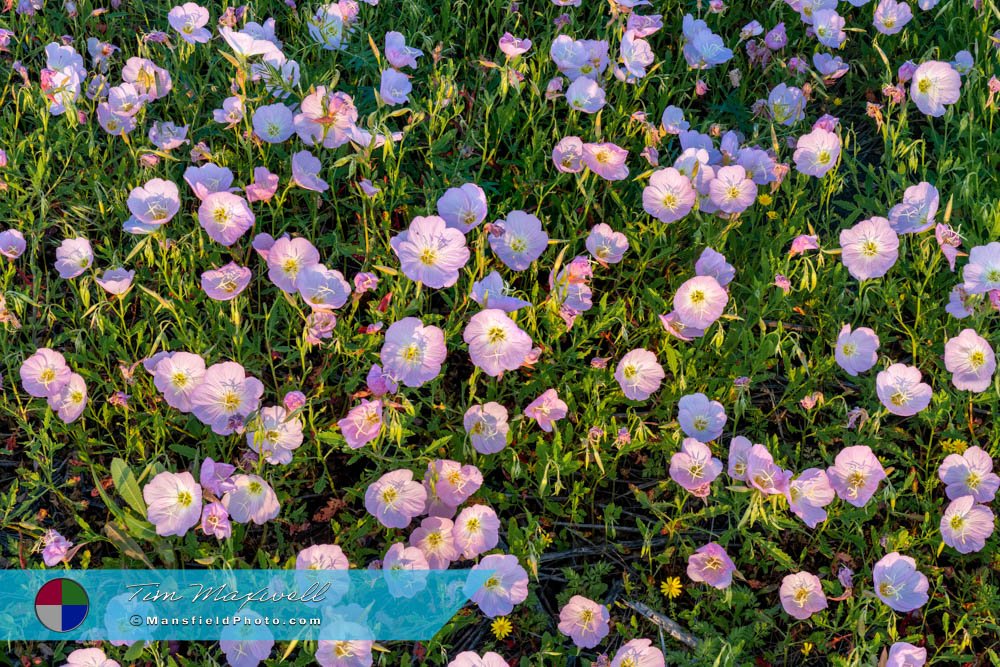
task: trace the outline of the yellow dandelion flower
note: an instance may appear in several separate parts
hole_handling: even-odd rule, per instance
[[[773,203],[772,195],[765,193],[758,196],[758,202],[763,206],[769,206]]]
[[[946,453],[962,454],[968,447],[967,443],[959,439],[946,439],[941,441],[940,442],[940,448]]]
[[[678,597],[681,593],[683,588],[681,581],[678,577],[669,577],[664,581],[662,582],[660,587],[662,594],[671,599]]]
[[[511,634],[513,629],[511,621],[506,617],[497,617],[490,626],[493,634],[497,640],[502,640]]]
[[[814,647],[813,643],[806,641],[801,648],[801,652],[804,656],[808,656],[812,651]]]

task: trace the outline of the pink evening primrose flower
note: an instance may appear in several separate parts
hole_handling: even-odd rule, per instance
[[[119,296],[125,294],[130,288],[135,275],[135,271],[121,268],[106,270],[101,277],[96,278],[96,282],[109,294]]]
[[[319,144],[328,149],[336,148],[349,142],[355,130],[358,114],[352,98],[344,92],[327,91],[324,86],[320,86],[303,99],[300,109],[293,122],[297,134],[308,147]]]
[[[695,273],[699,276],[710,276],[716,279],[720,286],[725,288],[735,278],[735,268],[727,262],[725,256],[711,248],[705,248],[702,252],[695,264]]]
[[[472,299],[486,309],[493,308],[509,313],[533,305],[529,302],[510,295],[510,288],[497,271],[493,270],[482,279],[473,283],[471,294]]]
[[[723,405],[717,401],[711,401],[703,392],[683,396],[677,403],[678,411],[678,421],[682,430],[687,436],[706,443],[716,439],[722,434],[727,419]]]
[[[597,260],[605,264],[616,264],[620,262],[624,254],[629,248],[629,242],[623,233],[614,231],[607,223],[598,223],[591,230],[586,240],[585,245],[588,251]]]
[[[464,508],[455,519],[453,533],[456,546],[464,558],[472,559],[496,547],[499,541],[499,534],[500,522],[494,510],[487,505],[477,504]]]
[[[960,454],[949,454],[940,465],[938,473],[941,480],[946,486],[946,494],[951,501],[969,494],[979,503],[989,503],[993,501],[1000,486],[1000,477],[993,472],[993,461],[989,454],[978,446],[972,446]]]
[[[940,521],[940,531],[944,542],[962,554],[974,553],[982,550],[985,546],[986,541],[992,534],[994,530],[995,516],[988,506],[976,503],[974,496],[968,495],[953,500],[946,509]]]
[[[182,536],[201,521],[202,509],[202,489],[189,472],[174,473],[162,471],[143,487],[143,497],[147,507],[147,518],[154,526],[157,534],[161,536]]]
[[[910,96],[919,110],[923,113],[933,117],[943,116],[946,111],[946,107],[957,102],[961,93],[961,76],[949,63],[938,61],[927,61],[918,66],[914,73],[910,86]]]
[[[706,498],[710,492],[710,484],[721,474],[723,467],[721,460],[712,456],[711,450],[703,443],[693,438],[685,438],[682,442],[680,451],[672,455],[669,470],[670,478],[697,497]]]
[[[747,471],[748,459],[753,446],[751,442],[748,438],[741,436],[735,436],[730,442],[727,466],[727,474],[731,479],[741,481],[747,481],[746,475]]]
[[[198,218],[201,225],[212,239],[224,246],[231,246],[255,224],[255,217],[246,200],[237,195],[225,191],[210,193],[204,198],[198,210]]]
[[[120,663],[107,657],[104,651],[99,648],[87,648],[85,649],[77,649],[71,652],[66,658],[67,662],[61,667],[120,667]]]
[[[876,216],[860,222],[848,229],[842,230],[840,234],[840,242],[842,249],[842,262],[852,276],[858,280],[863,280],[879,278],[885,275],[898,260],[899,238],[886,218]]]
[[[504,371],[516,370],[524,363],[531,351],[533,344],[529,335],[519,328],[515,322],[500,309],[485,309],[473,315],[463,333],[463,339],[469,346],[469,353],[473,364],[491,377],[497,377]]]
[[[234,362],[225,362],[212,365],[206,371],[201,382],[190,395],[193,414],[203,423],[210,426],[217,435],[228,435],[237,431],[242,432],[246,418],[258,410],[264,387],[260,380],[247,376],[243,366]]]
[[[45,398],[57,394],[70,380],[73,373],[67,365],[62,354],[48,348],[40,348],[23,362],[19,371],[23,388],[29,395],[40,398]]]
[[[902,203],[895,206],[889,211],[888,218],[891,226],[898,234],[919,233],[927,230],[935,225],[935,216],[939,206],[940,198],[937,189],[931,184],[927,182],[922,182],[916,185],[908,187],[905,191]]]
[[[422,51],[416,48],[407,46],[405,37],[401,33],[394,31],[386,32],[385,39],[385,55],[387,60],[391,66],[397,69],[401,69],[405,67],[417,68],[417,59],[423,56]]]
[[[708,328],[722,315],[728,302],[729,295],[714,277],[708,276],[696,276],[685,281],[678,289],[674,296],[673,303],[677,315],[685,326],[703,330]]]
[[[392,106],[406,104],[409,100],[408,96],[412,91],[412,85],[409,77],[405,74],[393,68],[389,68],[382,71],[380,83],[379,96],[385,104]]]
[[[48,396],[47,401],[50,407],[62,421],[68,424],[73,422],[81,416],[87,404],[87,390],[85,382],[79,374],[72,373],[68,382],[58,391]]]
[[[987,340],[972,329],[964,329],[959,335],[948,340],[945,345],[944,361],[947,370],[952,373],[952,383],[958,389],[980,393],[986,391],[992,383],[993,375],[996,370],[996,359],[994,351]]]
[[[248,425],[246,436],[248,447],[269,463],[274,464],[287,464],[291,462],[294,450],[300,447],[303,441],[303,425],[299,416],[291,417],[283,406],[272,406],[261,409],[258,416]]]
[[[720,590],[727,588],[731,585],[736,566],[729,557],[724,548],[713,541],[697,549],[688,559],[687,574],[692,581],[705,583]]]
[[[439,517],[428,517],[423,519],[419,527],[412,532],[409,538],[410,545],[421,550],[426,558],[428,565],[431,569],[447,569],[452,562],[458,560],[460,552],[455,543],[453,533],[454,524],[450,519]]]
[[[838,365],[850,375],[856,376],[871,369],[877,363],[880,340],[872,329],[865,327],[861,327],[852,331],[851,325],[844,325],[838,336],[835,349],[835,358]]]
[[[270,485],[257,475],[235,475],[232,480],[235,488],[224,495],[222,502],[229,513],[232,520],[238,523],[251,523],[261,525],[277,517],[280,511],[280,504],[275,493]]]
[[[459,187],[449,188],[437,201],[437,211],[448,227],[457,229],[466,234],[483,222],[488,212],[488,206],[485,193],[481,187],[474,183],[466,183]]]
[[[509,58],[514,58],[528,52],[532,46],[531,39],[514,37],[510,32],[505,32],[499,41],[499,49]]]
[[[294,132],[293,112],[287,105],[280,103],[260,106],[253,112],[252,123],[255,134],[266,143],[279,144],[289,139]]]
[[[504,449],[507,444],[507,437],[509,433],[508,412],[504,406],[495,402],[489,402],[482,405],[475,405],[469,408],[465,414],[463,420],[464,427],[470,438],[473,447],[478,453],[486,455],[496,453]]]
[[[776,495],[789,495],[789,490],[792,472],[784,469],[776,464],[770,452],[762,444],[753,444],[746,454],[746,464],[745,477],[750,486],[765,496]]]
[[[400,469],[385,474],[367,488],[365,495],[365,509],[387,528],[406,528],[412,520],[423,512],[427,497],[426,491],[420,483],[413,480],[413,472],[408,469]]]
[[[444,220],[437,216],[418,216],[413,219],[408,229],[399,233],[389,241],[392,249],[399,259],[403,273],[409,278],[432,288],[450,287],[457,282],[460,271],[468,261],[470,253],[463,233],[457,229],[449,228]]]
[[[783,578],[779,593],[780,600],[786,613],[800,620],[806,620],[813,614],[827,608],[828,603],[819,578],[807,571],[789,575]]]
[[[153,374],[154,385],[161,391],[167,404],[181,412],[188,413],[192,411],[191,396],[196,388],[201,384],[205,374],[206,366],[203,358],[200,355],[179,351],[171,353],[157,364]]]
[[[604,143],[584,143],[582,159],[585,166],[603,179],[610,181],[624,180],[628,177],[629,171],[626,161],[629,152],[613,143]]]
[[[43,560],[47,567],[53,567],[67,561],[67,556],[74,543],[67,539],[55,530],[48,530],[43,538],[44,542],[44,546],[42,554]]]
[[[456,656],[451,662],[449,662],[447,667],[509,667],[508,661],[496,652],[488,651],[481,656],[471,651],[463,651]]]
[[[552,157],[553,162],[557,170],[563,173],[578,173],[582,171],[584,167],[583,162],[583,143],[579,137],[573,136],[568,136],[560,140],[553,150]]]
[[[201,523],[201,528],[204,533],[215,537],[219,540],[228,539],[232,533],[232,526],[229,518],[229,514],[224,505],[220,502],[212,502],[205,505],[202,512]]]
[[[249,268],[239,266],[234,261],[218,269],[208,270],[201,274],[201,285],[203,290],[209,298],[219,301],[228,301],[233,299],[245,290],[253,275]]]
[[[620,361],[616,369],[615,377],[626,397],[631,400],[643,401],[647,399],[660,388],[665,373],[662,367],[658,362],[654,353],[641,348],[637,348],[625,354]]]
[[[168,23],[180,36],[183,40],[191,44],[208,42],[212,36],[211,31],[204,27],[210,18],[208,10],[192,2],[188,2],[171,9],[168,14]]]
[[[876,380],[876,389],[878,397],[887,410],[893,414],[904,417],[912,416],[927,408],[932,396],[932,390],[929,385],[921,381],[922,377],[920,370],[915,367],[897,363],[878,373]]]
[[[322,193],[329,189],[330,185],[319,176],[322,169],[322,162],[306,149],[293,154],[291,162],[292,168],[292,182],[305,189]]]
[[[891,35],[899,33],[912,18],[912,11],[907,3],[894,0],[881,0],[875,10],[874,15],[873,24],[880,33],[887,35]]]
[[[77,277],[86,271],[91,265],[93,261],[93,250],[88,240],[84,238],[64,239],[57,249],[55,267],[62,279],[69,279]]]
[[[1000,242],[992,242],[984,246],[976,246],[970,250],[968,263],[963,269],[963,276],[964,282],[962,286],[966,293],[971,295],[982,294],[1000,289]]]
[[[423,325],[417,317],[407,317],[390,325],[385,334],[385,340],[380,355],[385,374],[408,387],[418,387],[434,379],[439,375],[447,353],[443,331],[434,325]]]
[[[157,226],[167,223],[176,215],[180,207],[179,191],[175,183],[161,179],[152,179],[143,185],[135,188],[130,192],[127,203],[130,212],[139,221],[148,225]]]
[[[340,271],[326,268],[323,264],[317,263],[302,268],[297,275],[295,284],[304,301],[315,310],[333,310],[342,307],[347,301],[351,293],[351,287]]]
[[[565,93],[566,100],[572,109],[589,114],[593,114],[599,111],[605,106],[606,100],[605,92],[597,81],[588,77],[581,76],[570,84]]]
[[[383,427],[383,405],[381,400],[370,401],[362,399],[361,403],[350,410],[346,417],[338,421],[338,425],[349,447],[353,449],[358,449],[377,438]]]
[[[549,239],[538,217],[520,210],[508,212],[507,217],[493,224],[503,232],[497,235],[491,234],[489,238],[490,247],[505,265],[516,271],[526,270],[532,263],[540,257],[547,247]]]
[[[18,230],[13,229],[9,229],[0,233],[0,254],[8,259],[12,260],[16,259],[22,255],[26,248],[26,241],[22,233]]]
[[[555,422],[565,417],[568,411],[568,405],[559,398],[556,390],[549,388],[525,408],[524,413],[528,418],[536,420],[540,428],[546,432],[552,432]]]
[[[852,446],[844,448],[836,457],[834,466],[827,469],[828,480],[839,498],[856,507],[864,507],[878,490],[880,482],[888,477],[881,464],[869,446]]]
[[[419,548],[413,547],[407,547],[401,542],[395,542],[388,550],[382,561],[383,576],[387,586],[389,594],[395,598],[411,598],[426,588],[426,571],[431,569],[425,556]],[[406,572],[412,573],[407,576]]]
[[[471,570],[485,570],[494,572],[485,582],[478,586],[467,583],[464,590],[464,595],[473,601],[488,619],[508,615],[516,606],[528,598],[528,575],[514,555],[492,554],[485,557],[477,564]]]
[[[935,225],[935,237],[941,251],[947,260],[951,271],[955,272],[955,263],[959,254],[959,248],[962,242],[961,238],[955,230],[949,225],[939,223]]]
[[[649,184],[643,189],[643,207],[646,212],[662,222],[669,223],[675,222],[685,217],[692,210],[697,199],[697,194],[689,178],[673,167],[669,167],[654,172],[650,178]]]
[[[560,621],[557,627],[561,633],[571,638],[575,645],[581,648],[594,648],[609,632],[610,615],[606,607],[582,596],[574,595],[560,611]]]
[[[806,135],[799,138],[793,156],[796,168],[800,173],[819,178],[825,176],[836,164],[839,158],[841,150],[841,139],[834,133],[821,128],[816,128]]]
[[[228,167],[220,167],[212,163],[208,163],[200,166],[190,166],[185,171],[183,177],[197,197],[203,201],[211,194],[221,192],[231,192],[234,176],[233,172]]]
[[[929,599],[928,593],[929,583],[927,577],[917,570],[916,563],[913,558],[892,551],[874,565],[872,573],[875,593],[880,600],[897,612],[906,613],[922,607]]]
[[[300,273],[305,268],[319,264],[320,257],[318,251],[313,244],[306,239],[299,237],[295,238],[283,237],[276,240],[268,250],[266,260],[269,268],[268,275],[269,279],[284,292],[294,294],[297,290],[297,280]]]
[[[824,508],[835,500],[835,492],[825,471],[813,467],[804,471],[795,479],[790,482],[787,495],[790,510],[810,528],[814,528],[820,523],[826,520],[827,514]]]
[[[927,652],[926,648],[918,647],[906,642],[894,642],[889,650],[885,667],[922,667],[926,664]]]
[[[201,466],[199,473],[199,482],[204,489],[218,497],[222,497],[226,493],[235,489],[235,485],[231,478],[235,470],[235,466],[215,461],[210,457],[206,457]]]

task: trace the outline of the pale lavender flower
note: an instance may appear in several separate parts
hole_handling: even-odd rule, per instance
[[[459,187],[449,188],[437,201],[437,211],[439,216],[444,219],[448,227],[457,229],[465,235],[484,221],[488,211],[488,207],[485,193],[481,187],[474,183],[466,183]]]
[[[208,456],[202,463],[199,475],[199,482],[204,489],[218,497],[222,496],[226,493],[235,489],[235,485],[232,479],[232,475],[235,471],[235,467],[231,465],[217,462]]]
[[[16,259],[22,255],[26,248],[26,242],[24,236],[19,230],[13,229],[8,229],[0,233],[0,254],[8,259],[12,260]]]
[[[637,348],[625,354],[620,361],[616,369],[615,377],[627,399],[642,401],[647,399],[660,388],[665,373],[662,367],[658,362],[654,353],[642,348]]]
[[[358,114],[352,98],[344,92],[327,91],[326,87],[320,85],[315,91],[304,98],[298,114],[294,117],[294,125],[297,134],[307,146],[320,144],[327,148],[336,148],[349,142],[355,128]]]
[[[709,276],[715,278],[721,287],[726,287],[732,281],[735,276],[735,268],[727,262],[725,256],[711,248],[705,248],[702,252],[695,264],[695,271],[697,276]]]
[[[362,399],[361,403],[350,410],[346,417],[338,421],[338,425],[349,447],[353,449],[359,449],[377,437],[381,432],[383,425],[383,405],[381,400],[370,401]]]
[[[386,374],[393,379],[409,387],[418,387],[438,377],[447,354],[443,330],[434,326],[424,326],[417,317],[408,317],[395,322],[387,329],[380,357]]]
[[[67,383],[56,392],[49,394],[47,401],[49,406],[63,422],[68,424],[73,422],[81,416],[87,404],[87,388],[84,380],[78,373],[72,373]]]
[[[796,168],[801,173],[819,178],[825,176],[836,164],[839,158],[841,150],[841,139],[834,133],[821,128],[815,128],[810,133],[798,138],[793,156]]]
[[[721,590],[728,588],[731,584],[736,567],[722,546],[714,542],[710,542],[696,550],[688,559],[687,572],[690,579],[696,582],[702,582]]]
[[[840,238],[842,253],[841,259],[851,275],[858,280],[868,280],[882,277],[889,271],[898,259],[899,238],[886,218],[876,216],[860,222],[850,228],[841,231]]]
[[[900,555],[897,551],[886,555],[875,564],[872,572],[875,592],[879,599],[895,611],[905,613],[912,611],[926,604],[929,598],[928,593],[929,583],[926,576],[917,570],[914,558]]]
[[[43,539],[45,545],[42,553],[43,561],[47,567],[53,567],[62,563],[66,560],[68,554],[74,543],[68,540],[55,530],[50,529],[46,533]]]
[[[727,475],[734,480],[747,481],[746,477],[748,460],[753,445],[748,438],[741,436],[736,436],[730,442],[727,466]]]
[[[506,218],[495,223],[502,229],[502,234],[498,235],[491,234],[489,238],[490,247],[505,265],[516,271],[523,271],[542,255],[548,244],[548,236],[542,227],[540,219],[536,216],[520,210],[509,212]]]
[[[807,571],[789,575],[783,578],[779,593],[780,600],[786,613],[800,620],[808,619],[812,614],[827,609],[828,603],[819,578]]]
[[[170,472],[161,472],[143,487],[143,498],[147,507],[147,520],[154,524],[157,535],[164,536],[182,536],[200,522],[202,511],[202,489],[189,472],[174,473]]]
[[[296,286],[304,301],[315,310],[329,310],[341,308],[347,301],[351,292],[350,286],[340,271],[333,269],[329,269],[322,264],[316,263],[304,267],[297,273]]]
[[[840,48],[846,40],[846,33],[843,29],[846,23],[845,19],[838,14],[834,9],[821,9],[813,13],[813,29],[819,42],[825,46],[834,49]]]
[[[529,302],[509,295],[509,287],[497,271],[492,271],[481,280],[473,283],[471,294],[472,299],[484,308],[498,309],[508,313],[533,305]]]
[[[413,471],[406,469],[399,469],[385,474],[367,488],[365,495],[365,509],[387,528],[406,528],[413,518],[422,513],[427,497],[426,491],[420,483],[413,480]]]
[[[922,377],[920,370],[915,367],[896,363],[877,374],[876,381],[876,388],[878,396],[883,405],[893,414],[905,417],[912,416],[928,407],[932,396],[932,390],[929,385],[921,381]]]
[[[697,199],[697,194],[689,178],[673,167],[655,171],[650,178],[649,183],[643,190],[643,207],[645,211],[662,222],[671,223],[683,218],[692,210]]]
[[[878,357],[877,351],[880,344],[879,338],[871,328],[861,327],[852,331],[850,324],[845,324],[839,333],[835,349],[835,357],[837,364],[849,374],[855,376],[871,369],[877,361]]]
[[[391,66],[397,69],[401,69],[405,67],[417,68],[417,59],[423,56],[422,51],[413,47],[407,46],[405,38],[401,33],[394,31],[386,32],[385,39],[385,55],[387,60]]]
[[[528,598],[528,574],[519,563],[517,557],[512,555],[494,554],[485,557],[477,564],[471,570],[485,570],[494,572],[487,581],[477,586],[467,583],[464,589],[465,596],[472,600],[487,617],[492,618],[509,614],[515,606]]]
[[[683,440],[680,451],[672,455],[669,470],[670,478],[697,497],[704,498],[709,495],[711,482],[715,480],[724,468],[721,460],[713,456],[708,446],[698,440],[689,437]]]
[[[230,538],[232,531],[232,527],[229,518],[229,514],[224,505],[220,502],[212,502],[204,506],[202,513],[201,524],[202,531],[207,535],[213,536],[220,540]]]
[[[263,141],[273,144],[284,143],[294,132],[294,115],[291,109],[281,102],[258,107],[254,112],[252,119],[253,130]]]
[[[557,170],[564,173],[579,173],[584,169],[583,158],[583,143],[579,137],[573,136],[568,136],[561,139],[553,150],[552,156],[553,162]]]
[[[188,126],[178,126],[171,122],[165,122],[155,121],[150,129],[148,136],[151,142],[158,148],[163,151],[169,151],[179,147],[189,142],[187,138]]]
[[[844,76],[850,70],[850,65],[839,56],[834,56],[824,53],[816,53],[813,57],[813,63],[817,71],[828,83],[836,80]]]
[[[322,166],[321,161],[306,149],[292,155],[292,182],[305,189],[322,193],[329,189],[329,184],[319,176]]]
[[[173,7],[168,14],[168,22],[173,29],[177,31],[182,39],[191,44],[208,42],[211,38],[211,32],[204,27],[210,18],[208,10],[192,2]]]
[[[582,75],[570,84],[565,93],[565,98],[572,109],[589,114],[596,113],[604,107],[606,102],[605,92],[597,81]]]
[[[946,457],[939,467],[938,475],[946,487],[945,491],[948,498],[953,500],[970,494],[978,503],[989,503],[993,501],[1000,486],[1000,477],[993,472],[993,461],[989,454],[977,445],[967,449],[961,454],[951,454]]]
[[[236,96],[231,96],[224,100],[221,108],[213,110],[213,119],[218,123],[233,127],[243,120],[245,111],[243,99]]]
[[[251,523],[261,525],[277,517],[280,511],[280,504],[275,493],[270,485],[257,475],[241,475],[233,476],[234,489],[226,493],[222,499],[222,503],[229,513],[232,520],[238,523]]]
[[[827,469],[828,480],[839,498],[856,507],[864,507],[877,491],[880,482],[888,477],[879,461],[869,446],[851,446],[843,449],[835,458],[835,465]]]
[[[408,229],[399,233],[390,240],[390,245],[400,261],[403,273],[409,278],[432,288],[450,287],[457,282],[460,271],[468,261],[470,253],[466,245],[465,235],[457,229],[448,228],[446,222],[438,216],[418,216],[413,219]]]
[[[827,514],[824,508],[834,500],[835,492],[825,471],[813,467],[804,471],[795,479],[790,482],[788,493],[789,507],[793,513],[805,522],[810,528],[814,528],[820,523],[826,520]]]
[[[782,468],[775,463],[769,451],[762,444],[753,444],[746,455],[746,480],[750,486],[766,496],[773,495],[788,495],[792,472]]]
[[[231,246],[255,224],[255,217],[246,200],[239,196],[228,192],[213,192],[204,198],[198,210],[198,218],[201,225],[212,239],[224,246]]]
[[[922,667],[926,664],[927,652],[925,648],[915,646],[906,642],[896,642],[890,647],[885,667]]]
[[[258,379],[247,375],[243,366],[234,362],[225,362],[212,365],[206,370],[201,382],[189,396],[193,414],[203,423],[210,426],[215,434],[228,435],[236,431],[241,431],[247,417],[258,410],[264,386]]]
[[[923,113],[933,117],[943,116],[949,106],[957,102],[961,94],[961,76],[949,63],[938,61],[927,61],[918,66],[914,73],[910,88],[910,95],[919,110]]]
[[[950,225],[939,223],[935,227],[935,237],[941,251],[947,260],[951,271],[955,272],[955,263],[959,254],[958,248],[961,246],[961,238],[955,230]]]
[[[902,202],[891,209],[888,215],[891,227],[899,234],[918,233],[928,230],[935,225],[935,215],[939,206],[939,193],[934,186],[926,182],[922,182],[906,189]]]
[[[390,68],[382,71],[379,94],[383,102],[391,106],[402,104],[408,103],[408,96],[412,91],[412,86],[408,76],[395,69]]]
[[[495,377],[505,370],[515,370],[523,364],[532,347],[532,339],[513,322],[503,311],[496,309],[485,309],[474,315],[463,332],[463,339],[469,346],[470,356],[474,364],[488,375]]]
[[[319,264],[319,252],[311,242],[303,238],[290,238],[286,236],[276,240],[267,251],[266,260],[269,268],[268,275],[269,279],[284,292],[294,294],[297,290],[297,280],[299,275],[305,268]]]
[[[568,412],[568,405],[559,398],[556,390],[549,388],[527,406],[524,411],[525,416],[536,421],[541,429],[546,432],[552,432],[555,422],[565,417]]]
[[[575,645],[582,648],[594,648],[609,632],[610,615],[606,607],[580,595],[574,595],[560,611],[560,621],[557,627],[561,633],[571,638]]]
[[[455,520],[453,530],[455,545],[465,559],[472,559],[496,547],[499,541],[499,535],[500,521],[495,511],[486,505],[478,504],[464,508]]]
[[[425,555],[427,563],[430,569],[447,569],[452,562],[458,560],[460,552],[455,544],[453,532],[454,524],[450,519],[439,517],[428,517],[423,519],[419,527],[412,532],[409,538],[409,544],[413,547],[417,548]]]
[[[944,542],[960,553],[965,554],[981,551],[985,546],[986,540],[992,535],[994,528],[995,516],[988,506],[975,503],[976,499],[970,494],[953,500],[946,509],[940,521],[940,531]]]
[[[499,41],[499,49],[509,58],[515,58],[529,51],[533,45],[530,39],[514,37],[510,32],[505,32]]]
[[[957,389],[980,393],[987,390],[992,383],[993,375],[996,369],[996,360],[994,352],[987,340],[980,336],[972,329],[964,329],[958,336],[948,340],[945,345],[944,359],[947,370],[952,373],[952,382]]]
[[[251,269],[237,265],[234,261],[230,263],[218,269],[208,270],[201,274],[201,285],[207,296],[213,300],[222,301],[231,300],[244,291],[252,277]]]
[[[898,34],[912,18],[912,11],[907,3],[894,0],[881,0],[875,10],[873,24],[880,33],[887,35]]]
[[[628,177],[629,171],[626,161],[629,152],[613,143],[584,143],[582,160],[585,166],[603,179],[610,181],[616,181],[623,180]]]
[[[289,416],[288,412],[283,406],[271,406],[261,409],[257,418],[248,424],[246,436],[248,447],[269,463],[274,464],[291,464],[294,450],[300,447],[303,441],[303,426],[301,418]]]
[[[965,292],[971,295],[982,294],[995,290],[1000,289],[1000,242],[992,242],[984,246],[976,246],[970,250],[968,263],[963,269],[964,288]]]
[[[687,326],[702,330],[706,329],[719,319],[724,311],[730,296],[714,277],[708,276],[696,276],[685,281],[678,289],[673,300],[675,311],[683,324]]]
[[[800,88],[789,86],[785,83],[781,83],[771,90],[769,94],[767,104],[773,120],[782,125],[791,126],[803,119],[806,105],[806,99]]]
[[[507,444],[507,437],[509,433],[508,412],[504,406],[495,402],[489,402],[483,405],[475,405],[469,408],[465,414],[463,420],[464,427],[470,438],[473,448],[481,454],[492,454],[503,450]]]
[[[673,105],[669,105],[664,109],[661,119],[661,125],[664,131],[668,134],[678,135],[690,128],[690,124],[685,120],[683,110]]]
[[[585,245],[589,253],[600,262],[607,264],[616,264],[620,262],[624,254],[629,248],[629,242],[623,233],[614,231],[610,226],[604,223],[598,223],[591,230],[586,240]]]
[[[96,282],[109,294],[119,296],[125,294],[130,288],[135,275],[135,270],[126,270],[121,268],[106,270],[101,277],[96,278]]]

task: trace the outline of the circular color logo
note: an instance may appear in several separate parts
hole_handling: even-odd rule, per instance
[[[84,588],[74,581],[66,578],[59,578],[47,582],[39,589],[35,599],[35,609],[38,620],[47,628],[56,632],[68,632],[74,630],[84,622],[89,610],[89,598]]]

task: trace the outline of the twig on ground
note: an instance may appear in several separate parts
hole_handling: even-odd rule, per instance
[[[624,599],[623,603],[652,622],[660,628],[664,630],[675,639],[691,648],[697,648],[700,642],[695,636],[689,633],[674,621],[662,614],[652,609],[643,603]]]

